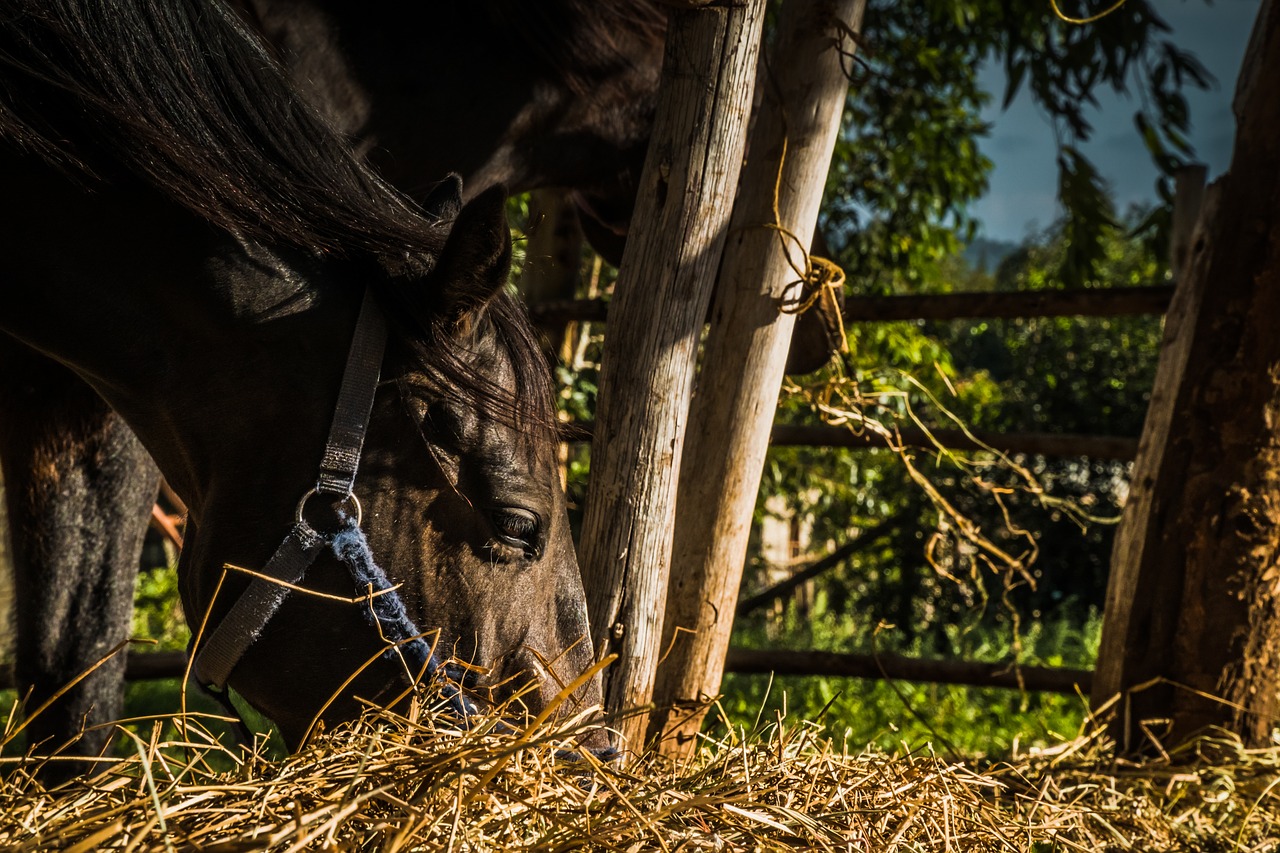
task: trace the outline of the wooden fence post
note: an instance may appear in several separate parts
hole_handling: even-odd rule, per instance
[[[1280,436],[1280,339],[1274,328],[1280,301],[1280,141],[1280,4],[1263,0],[1233,101],[1238,128],[1229,172],[1210,189],[1170,317],[1158,382],[1141,441],[1132,494],[1114,554],[1094,696],[1099,702],[1125,691],[1121,735],[1126,748],[1145,718],[1171,720],[1164,744],[1179,740],[1210,724],[1236,729],[1249,743],[1266,743],[1280,713]]]
[[[1130,488],[1113,546],[1104,610],[1104,621],[1092,694],[1094,704],[1099,707],[1124,689],[1159,674],[1154,661],[1140,662],[1156,648],[1167,648],[1176,621],[1174,612],[1158,613],[1157,605],[1168,612],[1176,606],[1159,598],[1155,589],[1169,586],[1171,566],[1152,565],[1144,555],[1158,531],[1165,508],[1159,506],[1155,483],[1174,422],[1174,405],[1185,371],[1203,293],[1203,281],[1185,274],[1191,234],[1198,220],[1204,196],[1205,166],[1193,165],[1177,175],[1169,265],[1177,287],[1168,309],[1154,384],[1130,481]],[[1150,636],[1150,648],[1141,635]]]
[[[659,709],[649,734],[662,736],[662,750],[676,755],[692,747],[703,716],[701,700],[718,693],[754,507],[795,316],[778,311],[783,299],[797,299],[797,267],[805,268],[804,250],[810,245],[849,83],[844,67],[856,45],[846,32],[859,29],[865,0],[787,0],[779,12],[777,45],[761,84],[764,88],[712,307],[711,325],[690,417],[690,433],[681,471],[671,583],[667,594],[663,649],[672,648],[660,669],[654,699]],[[770,224],[790,229],[786,237]]]
[[[581,558],[592,629],[601,651],[619,653],[619,661],[606,672],[606,707],[611,713],[647,705],[651,697],[669,569],[676,486],[698,343],[723,245],[743,155],[765,0],[747,0],[738,4],[672,9],[655,125],[610,316],[609,338],[604,355],[591,474],[582,537]],[[623,720],[618,727],[631,749],[641,748],[647,720],[641,716]]]

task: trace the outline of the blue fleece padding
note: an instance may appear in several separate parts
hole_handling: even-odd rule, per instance
[[[409,615],[403,601],[381,568],[375,562],[366,538],[354,518],[345,517],[340,530],[332,536],[330,547],[338,561],[347,567],[359,592],[372,590],[378,593],[367,606],[361,606],[361,612],[370,625],[380,630],[382,636],[395,645],[384,652],[383,657],[390,661],[401,655],[413,672],[425,671],[427,677],[438,680],[452,709],[464,717],[475,712],[476,708],[458,687],[457,676],[442,663]]]

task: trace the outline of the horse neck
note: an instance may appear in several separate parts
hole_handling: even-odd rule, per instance
[[[326,383],[336,387],[359,294],[332,295],[311,283],[316,273],[261,247],[237,241],[142,187],[100,187],[89,193],[31,159],[0,158],[0,174],[25,204],[7,205],[0,218],[9,306],[0,315],[0,329],[71,367],[126,419],[197,517],[207,495],[229,479],[254,490],[266,438],[281,439],[281,423],[296,423],[298,433],[288,441],[316,444],[316,454],[299,454],[299,476],[312,478],[327,423]]]
[[[535,11],[506,16],[507,1],[461,4],[400,4],[393,13],[371,14],[362,6],[339,0],[237,0],[275,48],[296,83],[344,132],[363,139],[371,160],[389,181],[416,196],[450,171],[462,173],[468,198],[499,183],[519,192],[545,186],[586,187],[611,184],[620,169],[639,168],[648,136],[663,47],[650,33],[622,29],[608,32],[615,55],[603,60],[582,49],[539,50],[550,32],[565,46],[597,40],[603,14],[594,0],[541,0]]]

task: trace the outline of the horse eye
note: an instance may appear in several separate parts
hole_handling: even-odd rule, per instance
[[[541,556],[540,522],[537,516],[526,510],[509,507],[497,508],[491,513],[492,521],[499,539],[509,545],[523,549],[528,557],[535,558]]]

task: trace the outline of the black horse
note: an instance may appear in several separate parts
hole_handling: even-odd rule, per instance
[[[0,5],[0,175],[7,190],[0,234],[3,457],[17,572],[18,679],[39,701],[126,636],[141,513],[155,499],[155,471],[137,463],[144,447],[190,509],[180,572],[185,613],[216,631],[251,581],[224,565],[263,568],[304,509],[298,500],[315,488],[322,457],[328,466],[347,355],[367,289],[391,328],[361,453],[347,455],[372,552],[399,587],[409,624],[439,631],[444,650],[492,667],[488,682],[512,689],[536,675],[539,686],[523,700],[535,711],[591,661],[583,594],[556,472],[551,387],[523,310],[505,290],[510,248],[501,189],[482,193],[463,208],[451,181],[420,211],[371,173],[339,134],[307,106],[235,13],[209,0],[1,0]],[[334,693],[326,718],[350,718],[361,698],[383,702],[406,689],[406,669],[370,618],[371,607],[293,593],[248,639],[246,650],[226,668],[231,686],[278,724],[288,743],[296,744]],[[33,739],[57,738],[118,714],[118,658],[32,726]],[[316,553],[304,581],[309,588],[341,597],[365,592],[332,548]],[[102,746],[101,731],[73,748],[83,755]],[[597,680],[576,697],[589,705],[599,699]],[[372,661],[344,691],[342,682]]]

